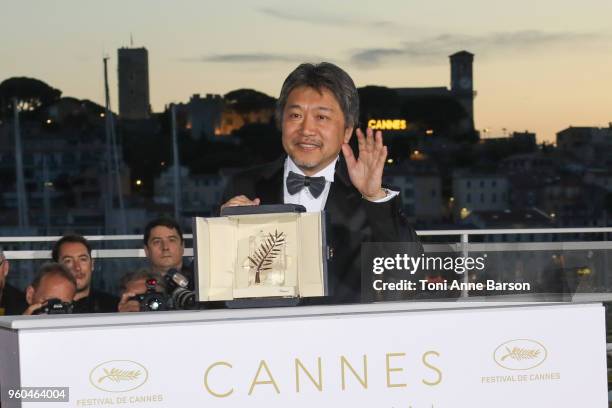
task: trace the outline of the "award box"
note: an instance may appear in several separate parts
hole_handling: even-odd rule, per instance
[[[227,207],[220,217],[193,217],[193,225],[196,298],[198,302],[262,298],[289,298],[326,296],[328,292],[327,277],[327,251],[324,212],[306,213],[303,206],[286,205]]]

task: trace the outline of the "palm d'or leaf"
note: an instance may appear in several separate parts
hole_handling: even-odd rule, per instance
[[[256,249],[252,256],[248,256],[251,266],[256,269],[256,273],[272,269],[270,266],[276,256],[280,253],[280,249],[285,240],[283,231],[279,233],[276,229],[274,233],[269,233],[268,237],[261,243],[260,247]]]

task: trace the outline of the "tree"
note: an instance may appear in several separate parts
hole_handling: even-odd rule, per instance
[[[13,100],[17,99],[18,109],[23,112],[31,112],[58,100],[61,96],[62,92],[37,79],[24,77],[12,77],[0,83],[0,113],[4,116],[10,115],[13,109]]]
[[[249,162],[252,165],[268,162],[280,157],[284,152],[281,141],[281,134],[274,124],[265,124],[256,123],[252,124],[248,124],[235,131],[231,134],[239,139],[241,144],[248,153],[248,157],[245,157],[245,162]]]
[[[225,95],[224,98],[228,106],[239,114],[245,114],[250,112],[263,110],[266,109],[274,109],[276,101],[276,99],[256,90],[248,89],[239,89],[230,92]]]

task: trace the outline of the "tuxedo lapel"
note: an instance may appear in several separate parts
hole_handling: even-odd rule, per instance
[[[352,218],[355,210],[359,207],[360,196],[350,181],[346,165],[341,155],[336,166],[334,181],[331,186],[330,191],[325,206],[325,211],[332,215],[335,221],[345,223]]]
[[[283,191],[283,175],[285,156],[284,156],[269,164],[262,172],[262,177],[257,182],[255,188],[256,194],[260,199],[262,204],[276,204],[284,202]]]

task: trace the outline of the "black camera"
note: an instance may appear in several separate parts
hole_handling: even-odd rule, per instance
[[[135,300],[139,302],[141,311],[158,311],[169,310],[169,297],[163,292],[159,292],[157,289],[157,279],[151,278],[146,281],[146,285],[147,289],[145,293],[131,297],[129,300]]]
[[[139,302],[141,311],[187,310],[195,308],[195,293],[188,289],[189,284],[189,280],[175,269],[170,269],[164,276],[165,291],[158,291],[158,280],[153,278],[146,281],[147,290],[144,294],[136,295],[128,300],[135,300]]]
[[[73,302],[64,302],[56,297],[51,299],[47,300],[45,304],[40,308],[33,312],[33,314],[73,314]]]
[[[167,291],[169,294],[170,308],[177,310],[189,310],[195,308],[195,293],[188,289],[189,281],[185,276],[173,268],[173,269],[168,270],[164,277],[166,285]]]

